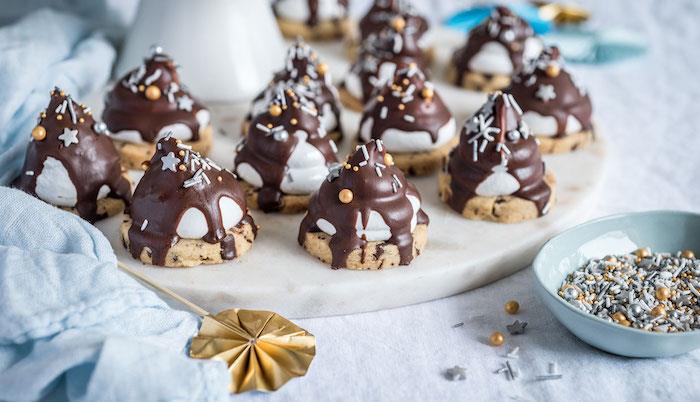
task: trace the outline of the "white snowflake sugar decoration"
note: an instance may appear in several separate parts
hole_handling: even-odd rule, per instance
[[[539,86],[535,95],[536,97],[544,102],[547,102],[556,98],[556,94],[553,85],[545,84]]]

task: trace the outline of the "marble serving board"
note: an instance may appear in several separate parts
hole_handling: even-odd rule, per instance
[[[163,268],[144,265],[133,259],[123,246],[118,229],[123,216],[116,216],[96,224],[110,241],[120,260],[210,311],[218,311],[232,307],[271,310],[291,318],[298,318],[355,313],[396,307],[444,297],[472,289],[504,277],[529,265],[539,247],[553,235],[584,220],[595,205],[606,162],[605,140],[600,137],[591,147],[570,154],[545,157],[547,168],[555,173],[557,182],[557,201],[548,216],[532,221],[509,225],[465,220],[438,199],[437,175],[412,179],[422,195],[424,209],[430,217],[428,244],[422,254],[408,266],[374,271],[335,270],[306,253],[297,243],[298,228],[303,215],[266,214],[253,210],[253,217],[261,227],[253,248],[238,261],[192,268]],[[437,47],[432,77],[438,91],[460,124],[485,101],[485,95],[455,88],[442,80],[442,73],[451,48],[458,44],[458,38],[448,32],[440,32],[433,38],[443,45]],[[241,120],[247,110],[247,104],[211,105],[213,120],[217,128],[211,158],[224,167],[232,167],[235,146],[239,138]],[[339,44],[314,44],[322,59],[327,62],[334,77],[341,77],[348,67],[344,47]],[[342,121],[347,135],[340,147],[341,158],[349,153],[360,119],[360,114],[344,110]],[[139,172],[132,172],[135,179],[140,177]]]

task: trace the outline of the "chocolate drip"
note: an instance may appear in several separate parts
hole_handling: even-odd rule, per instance
[[[316,223],[321,218],[332,224],[336,231],[331,237],[330,244],[332,255],[332,268],[337,269],[346,265],[348,257],[353,250],[359,249],[364,250],[369,241],[363,236],[358,236],[356,224],[359,216],[363,228],[367,227],[371,211],[381,216],[391,231],[391,237],[385,242],[398,246],[401,266],[409,264],[413,258],[413,238],[411,223],[413,216],[413,208],[407,196],[412,195],[420,200],[420,196],[416,188],[406,180],[402,172],[390,163],[391,158],[387,154],[380,141],[371,140],[368,144],[358,147],[355,153],[351,155],[345,165],[332,171],[328,178],[312,198],[309,209],[300,226],[298,241],[303,246],[308,232],[322,232]],[[420,209],[417,214],[417,224],[428,224],[428,216]],[[348,200],[347,191],[352,192]]]
[[[330,138],[326,136],[314,104],[309,101],[291,88],[278,87],[275,97],[271,102],[267,112],[261,114],[254,119],[250,125],[248,134],[239,147],[234,163],[236,167],[243,163],[251,165],[261,176],[263,184],[258,193],[258,202],[260,209],[266,212],[279,211],[282,206],[281,201],[283,194],[280,187],[284,178],[288,173],[288,161],[295,149],[300,139],[294,134],[302,131],[306,133],[306,141],[319,150],[326,160],[326,167],[338,162],[335,153],[335,145]]]
[[[393,20],[398,17],[403,18],[407,30],[414,33],[416,40],[419,40],[427,31],[429,27],[428,21],[422,16],[417,13],[410,3],[402,0],[375,0],[372,6],[359,22],[359,29],[362,42],[372,34],[376,34]]]
[[[109,186],[110,191],[107,197],[122,199],[127,206],[131,197],[130,182],[122,176],[122,169],[119,155],[109,137],[104,134],[100,124],[95,122],[89,108],[83,104],[78,105],[71,97],[57,87],[51,93],[51,98],[47,109],[41,113],[37,126],[33,132],[33,139],[28,146],[25,160],[21,174],[12,185],[36,197],[36,182],[43,170],[45,161],[50,157],[60,161],[65,168],[77,194],[77,202],[75,207],[81,217],[93,223],[105,217],[97,213],[97,196],[103,184]],[[75,135],[73,142],[69,136],[72,131]],[[43,133],[43,139],[41,134],[34,135],[35,132]]]
[[[362,88],[362,100],[365,104],[373,94],[376,88],[384,84],[378,76],[381,66],[389,63],[394,64],[397,70],[408,67],[412,64],[416,64],[421,70],[425,71],[426,61],[422,49],[418,46],[415,34],[406,29],[399,29],[389,26],[382,29],[379,33],[370,35],[363,43],[358,59],[350,68],[350,72],[359,76]],[[345,87],[345,81],[340,85]]]
[[[435,93],[432,84],[426,81],[426,77],[414,63],[407,68],[397,71],[392,81],[378,89],[377,95],[367,103],[361,120],[360,128],[368,119],[372,119],[371,139],[380,139],[388,129],[398,129],[408,133],[426,132],[430,134],[433,143],[437,142],[439,130],[453,117],[437,93]]]
[[[532,201],[536,204],[540,215],[547,213],[551,192],[549,185],[544,181],[545,165],[541,158],[537,142],[521,119],[521,111],[511,95],[497,93],[489,95],[488,101],[475,115],[468,119],[460,135],[460,143],[450,154],[446,168],[451,177],[450,187],[452,192],[449,204],[453,209],[461,213],[469,200],[477,195],[477,187],[491,175],[495,173],[494,169],[500,166],[518,182],[519,189],[511,194],[501,194],[502,196],[511,195]]]
[[[455,85],[462,86],[465,73],[470,72],[469,63],[474,56],[488,43],[495,42],[501,43],[508,51],[513,68],[515,74],[523,67],[525,42],[528,38],[533,37],[534,32],[527,22],[515,14],[508,7],[498,5],[487,19],[470,31],[465,45],[454,52],[451,62],[457,72]],[[478,71],[479,73],[489,76],[488,72]]]
[[[339,101],[337,90],[332,83],[330,75],[327,71],[327,65],[319,60],[316,52],[307,44],[298,39],[288,50],[284,68],[274,74],[272,81],[264,90],[255,97],[252,103],[255,104],[265,99],[271,100],[280,84],[294,87],[295,91],[302,93],[304,97],[313,102],[322,114],[324,105],[329,105],[337,123],[335,127],[324,127],[328,131],[338,131],[342,134]],[[255,117],[252,109],[246,116],[246,120],[250,121]]]
[[[196,113],[205,108],[185,90],[180,81],[176,65],[170,57],[162,53],[160,48],[156,47],[152,52],[151,56],[145,59],[143,64],[130,72],[117,82],[113,88],[107,95],[105,101],[105,109],[102,116],[110,131],[114,133],[125,130],[135,130],[139,132],[142,140],[152,143],[156,142],[161,129],[166,126],[178,123],[185,125],[192,131],[192,138],[187,141],[195,141],[199,139],[200,130],[204,129],[197,120]]]
[[[191,208],[195,208],[203,214],[207,224],[207,233],[200,239],[212,244],[220,243],[222,248],[221,255],[223,259],[232,259],[238,255],[233,237],[227,233],[223,223],[219,201],[223,197],[230,197],[243,211],[243,217],[235,227],[241,227],[247,223],[252,225],[254,233],[257,233],[253,219],[248,213],[244,193],[234,175],[229,171],[218,167],[213,161],[202,157],[180,141],[166,136],[158,142],[155,153],[149,162],[149,166],[134,192],[132,204],[129,211],[132,220],[132,225],[129,230],[130,252],[134,258],[138,258],[146,247],[154,265],[164,265],[169,249],[179,241],[180,237],[177,233],[177,228],[184,213]]]
[[[590,99],[584,88],[579,86],[563,65],[563,60],[557,47],[547,47],[538,58],[527,65],[525,69],[514,77],[508,92],[512,94],[522,108],[524,112],[532,111],[544,116],[551,116],[557,121],[557,132],[555,137],[566,137],[566,127],[569,116],[573,116],[580,122],[583,131],[592,129],[592,107]],[[550,86],[553,91],[554,98],[544,97],[539,93],[541,86]]]

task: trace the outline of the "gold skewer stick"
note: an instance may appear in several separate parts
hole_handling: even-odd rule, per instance
[[[250,337],[243,329],[228,322],[222,322],[216,318],[206,310],[203,308],[183,297],[166,287],[160,285],[145,275],[135,270],[118,260],[116,265],[122,270],[158,291],[159,291],[167,295],[173,299],[188,307],[191,311],[203,318],[208,317],[212,318],[214,322],[235,332],[244,337]]]

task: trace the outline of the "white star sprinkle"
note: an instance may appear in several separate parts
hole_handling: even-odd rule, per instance
[[[64,128],[63,132],[62,134],[58,136],[58,139],[62,141],[65,147],[69,147],[72,144],[78,144],[79,142],[78,137],[77,139],[78,130],[76,129],[72,130],[68,128]]]
[[[174,152],[169,152],[166,156],[162,157],[161,158],[162,166],[162,170],[168,170],[168,169],[174,172],[176,172],[178,163],[181,162],[179,158],[175,157]]]
[[[177,99],[177,103],[178,109],[183,110],[190,112],[192,111],[192,107],[194,103],[194,102],[189,96],[185,95],[182,96],[178,98]]]
[[[544,102],[547,102],[556,98],[556,93],[555,93],[553,85],[550,85],[544,84],[539,86],[535,96]]]

